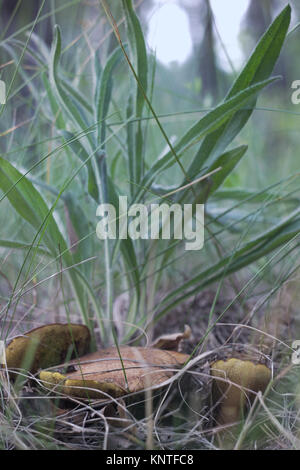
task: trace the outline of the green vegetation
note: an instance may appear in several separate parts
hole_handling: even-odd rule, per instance
[[[291,8],[285,6],[264,34],[239,74],[226,76],[232,84],[225,97],[204,113],[202,103],[184,112],[174,112],[177,97],[172,93],[172,106],[164,108],[165,96],[156,82],[166,73],[172,82],[172,70],[163,70],[147,50],[143,29],[131,0],[121,0],[113,10],[105,0],[96,4],[97,18],[87,29],[71,35],[71,24],[82,8],[77,0],[63,5],[53,1],[49,13],[44,14],[42,1],[33,22],[3,36],[0,45],[3,73],[0,77],[7,85],[7,103],[0,108],[0,191],[1,212],[0,325],[1,339],[5,340],[25,330],[24,326],[63,321],[84,323],[91,330],[93,350],[98,345],[145,344],[144,335],[152,337],[155,326],[210,288],[215,295],[205,315],[196,312],[204,327],[203,335],[195,341],[192,359],[199,351],[208,353],[211,336],[233,308],[239,308],[239,318],[230,322],[261,335],[257,342],[253,336],[244,345],[259,348],[276,362],[276,372],[287,369],[283,376],[293,397],[288,404],[275,386],[284,386],[278,378],[267,392],[266,401],[260,396],[242,424],[236,446],[248,448],[275,446],[297,447],[297,420],[287,422],[287,416],[297,412],[295,385],[300,376],[287,365],[291,351],[285,337],[272,327],[286,321],[285,315],[272,315],[277,294],[298,297],[295,285],[300,224],[296,121],[299,117],[297,110],[276,110],[270,102],[279,92],[281,79],[274,70],[279,57],[298,32],[289,33]],[[119,195],[126,195],[129,203],[205,203],[205,241],[203,251],[184,251],[184,241],[119,239],[100,241],[96,236],[96,208],[101,203],[109,203],[119,209]],[[4,421],[2,448],[101,448],[107,444],[107,433],[98,430],[90,440],[67,439],[65,433],[54,428],[54,420],[43,421],[43,413],[37,412],[37,424],[33,431],[29,425],[26,404],[22,403],[23,422],[15,435],[16,409],[13,404],[23,402],[3,375],[0,410]],[[160,407],[153,396],[153,409],[141,418],[130,408],[132,426],[143,430],[127,437],[133,449],[166,446],[166,434],[170,433],[170,448],[186,448],[190,441],[195,448],[210,448],[218,445],[206,430],[203,418],[199,419],[199,427],[188,428],[195,423],[196,411],[189,423],[184,418],[185,399],[178,405],[178,393],[173,397],[178,408],[172,423],[167,406]],[[277,134],[281,120],[295,132],[288,139],[291,147],[285,148]],[[54,30],[51,43],[43,36],[40,25],[47,21]],[[116,431],[112,431],[112,445],[127,447]],[[281,162],[270,161],[277,144],[283,153]],[[195,311],[191,307],[184,320],[193,326]],[[210,352],[222,356],[224,343]],[[101,24],[103,29],[101,40],[93,38]],[[265,338],[275,340],[270,349],[265,350]],[[227,303],[220,311],[216,306],[223,297]],[[211,414],[207,410],[198,412],[208,420]],[[121,298],[125,303],[123,310],[116,306]],[[264,100],[263,105],[257,105],[258,95]],[[67,22],[65,16],[73,9],[72,15]],[[94,426],[101,426],[101,414]],[[256,303],[249,304],[252,295]]]

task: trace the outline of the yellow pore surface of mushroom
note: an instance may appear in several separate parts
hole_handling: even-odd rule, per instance
[[[271,372],[269,368],[262,364],[256,364],[251,361],[234,358],[225,361],[219,360],[211,365],[211,373],[214,378],[213,385],[213,400],[215,404],[219,401],[217,417],[218,424],[230,424],[239,420],[242,412],[246,404],[252,401],[255,395],[258,391],[264,392],[271,379]]]

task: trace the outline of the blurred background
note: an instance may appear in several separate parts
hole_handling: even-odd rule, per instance
[[[135,5],[146,36],[148,48],[156,56],[156,71],[154,101],[156,113],[183,113],[169,120],[176,120],[177,125],[165,128],[176,135],[193,122],[197,111],[209,108],[223,99],[238,72],[260,37],[274,18],[287,2],[283,0],[196,0],[136,0]],[[240,137],[241,141],[251,142],[248,154],[227,184],[259,188],[293,172],[298,170],[296,137],[298,130],[296,117],[300,111],[291,101],[292,90],[291,85],[294,80],[300,79],[300,64],[297,59],[300,31],[297,27],[286,42],[275,72],[283,78],[264,93],[258,104],[258,109]],[[96,1],[28,0],[24,3],[18,0],[2,0],[0,4],[1,12],[1,36],[6,38],[4,46],[0,49],[1,59],[0,77],[7,78],[13,74],[13,63],[7,49],[10,40],[23,41],[40,9],[40,15],[34,30],[37,37],[43,38],[47,46],[51,44],[54,24],[58,23],[62,27],[64,44],[71,54],[65,54],[64,60],[71,70],[75,69],[73,51],[76,46],[76,59],[78,63],[95,45],[103,58],[117,45],[100,3]],[[121,1],[108,1],[109,6],[115,18],[121,20],[120,31],[122,31],[122,14]],[[292,0],[292,26],[296,26],[300,18],[300,3]],[[34,72],[35,64],[25,55],[22,66],[30,73]],[[79,79],[88,81],[89,69],[84,68],[84,77]],[[26,88],[23,84],[21,101],[26,95]],[[254,129],[261,129],[258,136]]]

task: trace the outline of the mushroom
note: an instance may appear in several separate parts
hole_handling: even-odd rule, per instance
[[[82,355],[89,351],[90,343],[90,333],[88,328],[84,325],[55,323],[36,328],[27,332],[22,336],[15,337],[6,348],[6,363],[9,371],[23,368],[34,374],[41,368],[53,366],[61,363],[73,357]]]
[[[252,402],[256,393],[265,391],[271,379],[271,371],[266,365],[250,361],[237,358],[231,358],[227,360],[219,360],[211,364],[211,374],[213,377],[213,401],[216,405],[218,402],[216,419],[219,424],[224,425],[231,424],[239,420],[247,404]]]
[[[6,348],[6,362],[10,375],[13,379],[18,370],[22,369],[34,374],[40,371],[39,375],[42,383],[49,389],[54,389],[69,396],[85,398],[99,398],[108,396],[119,397],[130,392],[139,392],[151,386],[158,386],[171,377],[179,366],[184,364],[188,360],[189,356],[176,351],[164,350],[155,347],[113,347],[86,354],[90,347],[90,332],[86,326],[74,324],[61,324],[57,323],[43,326],[29,331],[13,339]],[[186,327],[185,332],[160,338],[161,342],[169,348],[178,347],[180,341],[189,335],[190,331]]]
[[[102,399],[108,396],[117,397],[133,392],[140,392],[149,387],[158,387],[171,377],[179,366],[184,364],[190,356],[178,352],[149,348],[123,346],[119,348],[111,347],[83,356],[66,364],[67,372],[63,373],[58,370],[52,371],[44,370],[40,372],[40,378],[44,386],[49,389],[54,389],[69,396],[84,398],[93,398]]]
[[[9,371],[23,368],[34,374],[41,369],[39,376],[42,383],[47,389],[55,390],[70,396],[82,398],[103,398],[108,396],[117,397],[133,392],[140,392],[150,387],[158,388],[167,380],[171,378],[177,369],[189,360],[189,355],[165,349],[158,349],[157,345],[165,347],[178,347],[180,340],[186,338],[191,332],[187,330],[182,334],[175,334],[159,340],[153,347],[131,347],[127,346],[113,347],[86,354],[90,346],[90,333],[85,325],[55,323],[34,329],[12,340],[6,348],[6,360]],[[265,390],[271,378],[271,371],[266,365],[238,358],[231,358],[227,360],[219,360],[211,364],[210,368],[213,379],[212,393],[214,402],[217,406],[217,420],[219,424],[226,425],[238,421],[247,403],[252,402],[256,392]]]

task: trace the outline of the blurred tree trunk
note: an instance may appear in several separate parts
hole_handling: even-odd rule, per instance
[[[10,25],[7,34],[9,35],[17,31],[18,29],[23,27],[34,21],[40,8],[42,4],[42,0],[26,0],[26,4],[24,1],[20,3],[17,10],[13,20]],[[1,2],[1,24],[5,27],[10,20],[18,4],[18,0],[5,0]],[[52,39],[52,32],[51,17],[44,19],[40,27],[43,34],[42,35],[46,43],[50,44]],[[43,8],[41,15],[45,14],[51,10],[51,2],[46,1]],[[39,24],[36,29],[36,32],[39,32]]]
[[[250,39],[248,47],[249,49],[248,54],[252,50],[254,46],[265,31],[272,21],[272,16],[273,9],[277,4],[277,0],[251,0],[247,11],[245,17],[243,28],[249,35]]]
[[[214,34],[213,14],[211,8],[209,0],[183,0],[183,4],[188,15],[190,24],[190,28],[193,44],[195,57],[198,57],[197,75],[201,78],[201,96],[205,98],[208,94],[214,98],[218,97],[218,75],[217,71]]]
[[[211,94],[215,99],[217,96],[218,85],[217,80],[217,73],[216,60],[214,39],[213,30],[213,16],[209,0],[205,0],[205,7],[206,9],[204,21],[204,33],[203,38],[199,52],[199,73],[201,77],[202,81],[202,95]]]

